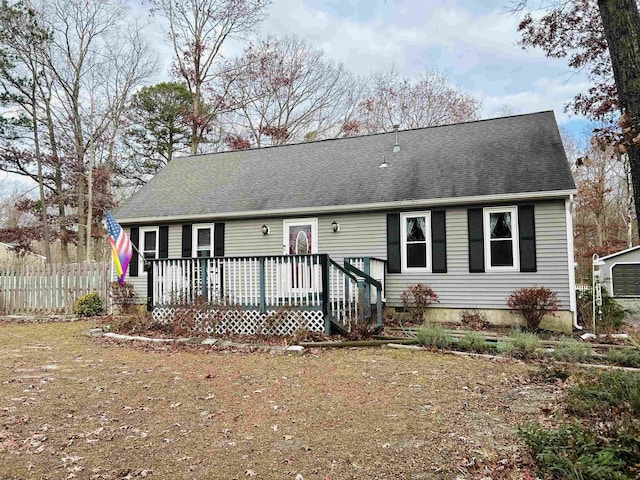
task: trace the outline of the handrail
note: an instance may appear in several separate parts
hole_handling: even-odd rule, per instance
[[[379,289],[383,288],[381,282],[375,279],[369,275],[355,267],[350,263],[346,263],[345,266],[346,270],[348,270],[363,278],[366,282],[374,286]]]
[[[356,282],[357,282],[358,279],[354,276],[350,274],[347,270],[338,264],[330,258],[328,258],[329,262],[341,271],[351,279]]]

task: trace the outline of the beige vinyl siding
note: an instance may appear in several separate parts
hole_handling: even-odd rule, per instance
[[[530,273],[514,272],[498,272],[468,273],[468,245],[467,208],[456,208],[448,209],[446,219],[448,272],[443,274],[386,274],[388,305],[401,306],[399,299],[402,292],[408,285],[418,283],[429,283],[440,298],[440,307],[457,308],[507,308],[506,299],[513,290],[524,287],[543,286],[552,289],[557,293],[562,304],[561,310],[570,310],[570,294],[568,270],[565,212],[564,201],[536,203],[535,212],[537,260],[537,272]]]
[[[446,215],[447,247],[447,262],[448,272],[443,274],[421,273],[386,274],[386,296],[388,305],[401,307],[400,294],[410,284],[429,283],[440,297],[440,307],[457,308],[507,308],[506,300],[511,291],[520,287],[545,286],[557,292],[562,303],[562,310],[570,310],[570,295],[567,252],[567,232],[564,200],[537,202],[535,210],[537,256],[537,273],[503,272],[468,273],[468,260],[467,209],[462,207],[448,208]],[[287,218],[318,218],[318,252],[328,254],[334,261],[341,263],[344,257],[357,256],[367,256],[386,259],[386,212],[376,212]],[[272,217],[252,220],[232,220],[225,222],[225,256],[281,255],[283,251],[283,217]],[[169,256],[175,258],[181,257],[181,224],[169,227]],[[146,292],[146,274],[131,279],[138,292]],[[340,223],[340,230],[334,233],[331,228],[332,221]],[[265,223],[270,229],[269,235],[263,235],[260,228]]]
[[[139,265],[138,270],[138,277],[131,277],[129,268],[125,280],[133,285],[141,303],[146,303],[147,287],[147,274],[143,270],[142,265],[138,256]],[[168,252],[169,258],[181,258],[181,239],[182,225],[178,224],[169,225],[168,240]],[[131,236],[131,227],[125,227],[128,235]],[[160,225],[150,225],[150,227],[158,226]],[[115,281],[115,273],[113,278]]]

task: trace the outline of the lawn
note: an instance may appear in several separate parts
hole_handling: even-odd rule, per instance
[[[298,355],[216,349],[209,347],[120,344],[87,337],[84,332],[95,325],[86,321],[70,323],[26,324],[0,324],[0,479],[63,478],[100,479],[132,478],[183,479],[383,479],[524,478],[529,475],[530,456],[516,434],[517,425],[549,415],[561,393],[559,386],[532,383],[528,372],[536,368],[516,361],[500,362],[435,353],[375,348],[320,350]]]

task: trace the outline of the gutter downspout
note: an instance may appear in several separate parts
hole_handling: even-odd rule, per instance
[[[569,198],[565,199],[566,222],[567,228],[568,269],[570,293],[570,311],[572,312],[573,320],[573,328],[579,330],[584,329],[577,322],[577,307],[576,294],[575,271],[574,243],[573,232],[573,221],[572,217],[573,203],[573,199],[574,195],[570,193]]]

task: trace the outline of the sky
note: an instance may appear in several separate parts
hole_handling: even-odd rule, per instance
[[[503,11],[509,0],[455,1],[403,0],[273,0],[270,17],[262,25],[262,33],[295,34],[323,48],[327,56],[343,63],[355,74],[366,75],[376,70],[394,67],[404,76],[417,76],[426,68],[434,68],[446,73],[451,80],[482,101],[482,118],[494,117],[506,106],[516,114],[545,110],[553,110],[560,124],[572,131],[582,130],[588,122],[564,112],[564,105],[578,93],[587,90],[589,85],[585,76],[570,71],[564,59],[547,59],[541,50],[531,49],[524,50],[517,44],[519,37],[517,28],[520,18]]]

